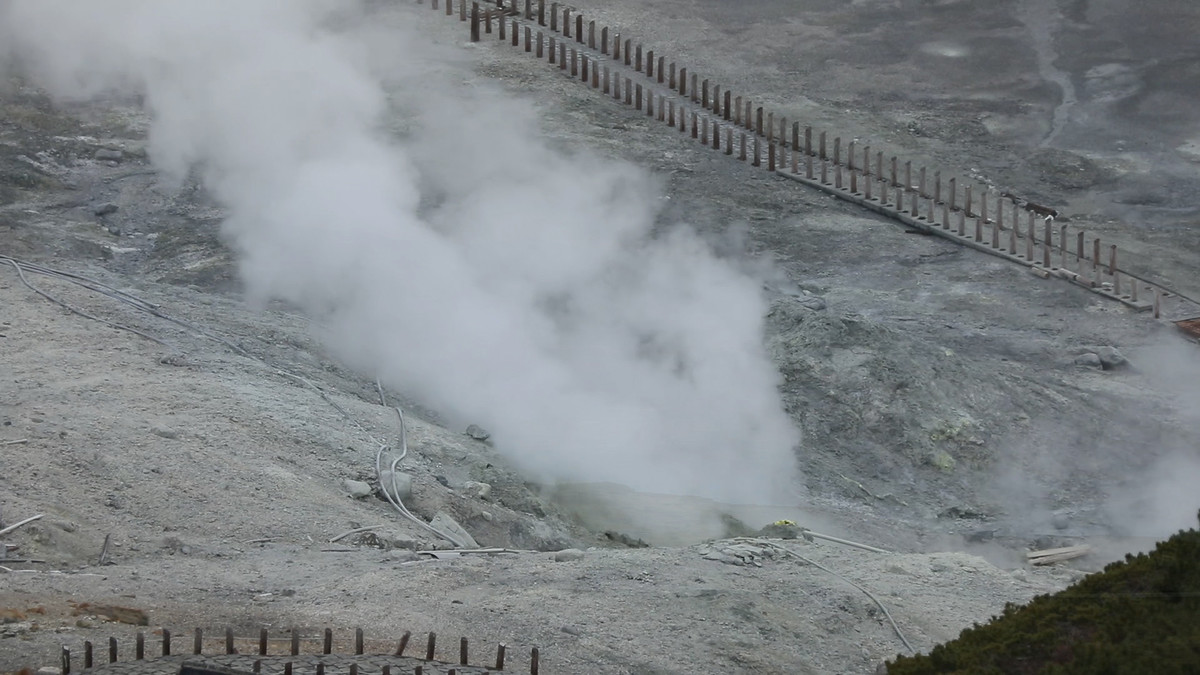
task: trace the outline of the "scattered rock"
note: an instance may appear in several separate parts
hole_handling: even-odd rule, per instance
[[[349,496],[355,499],[360,499],[371,495],[374,491],[368,483],[361,481],[346,479],[343,484],[345,489]]]
[[[159,426],[155,426],[150,429],[153,434],[166,439],[177,439],[180,435],[178,431],[167,427]]]
[[[1095,368],[1103,368],[1102,360],[1098,355],[1092,352],[1086,352],[1075,357],[1074,364],[1079,366]]]
[[[702,558],[732,565],[741,566],[749,565],[761,567],[761,560],[773,557],[775,551],[768,546],[760,546],[749,543],[714,542],[702,550]]]
[[[493,487],[487,483],[475,481],[466,481],[463,486],[464,490],[469,491],[476,499],[486,500],[490,495]]]
[[[574,636],[581,636],[581,630],[576,627],[568,625],[563,625],[560,629],[563,633]]]
[[[467,428],[465,432],[467,436],[479,441],[487,441],[490,437],[490,433],[479,426],[471,423]]]
[[[389,532],[383,532],[380,537],[388,548],[397,549],[404,549],[414,551],[420,547],[417,539],[409,535],[403,533]]]
[[[416,561],[420,559],[420,557],[415,551],[397,548],[390,551],[388,555],[390,560],[393,562],[399,562],[399,563]]]
[[[119,162],[124,159],[124,154],[121,150],[115,149],[102,148],[95,151],[94,155],[94,159],[101,161],[110,161]]]
[[[1054,528],[1061,531],[1067,529],[1070,525],[1070,519],[1066,514],[1060,513],[1055,513],[1052,518],[1051,523]]]
[[[47,666],[48,667],[42,667],[37,670],[37,675],[61,675],[61,671],[60,668]]]
[[[470,534],[456,521],[448,514],[440,510],[430,523],[432,527],[448,534],[455,538],[461,545],[467,548],[478,548],[479,546]]]
[[[1120,368],[1125,366],[1129,363],[1124,356],[1117,348],[1109,346],[1104,346],[1092,349],[1096,354],[1101,362],[1102,367],[1106,370],[1111,370]]]
[[[395,498],[403,502],[407,500],[412,496],[413,478],[411,475],[403,472],[395,472],[393,477],[393,472],[384,470],[380,474],[380,486],[381,490],[380,495],[382,498],[384,489]]]
[[[103,217],[116,212],[120,209],[116,204],[109,202],[110,203],[105,203],[98,206],[94,209],[94,216]]]
[[[763,527],[756,535],[769,538],[794,539],[799,538],[802,528],[794,522],[789,520],[780,520]]]
[[[806,295],[797,299],[797,302],[802,306],[812,311],[824,311],[827,307],[827,303],[823,297],[812,295]]]
[[[956,459],[944,450],[938,450],[930,455],[928,459],[929,463],[943,471],[952,471],[956,465]]]
[[[553,555],[553,560],[556,562],[568,562],[578,560],[583,558],[585,554],[582,550],[572,548],[558,551]]]

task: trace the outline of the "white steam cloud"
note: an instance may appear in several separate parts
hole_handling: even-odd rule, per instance
[[[737,502],[767,502],[794,488],[796,431],[780,407],[777,373],[763,350],[761,285],[718,258],[686,228],[655,231],[657,197],[643,173],[628,165],[552,149],[537,131],[533,107],[486,87],[463,87],[464,73],[419,66],[431,47],[411,29],[382,30],[347,0],[0,0],[0,45],[36,82],[61,98],[90,98],[116,91],[139,91],[152,113],[151,155],[157,166],[175,177],[198,170],[206,186],[230,211],[225,229],[239,254],[248,293],[301,305],[328,326],[330,344],[344,359],[437,407],[490,428],[502,450],[543,478],[618,482],[638,489],[702,495]],[[400,108],[413,132],[403,141],[385,132]],[[398,106],[389,101],[388,82],[400,83]]]

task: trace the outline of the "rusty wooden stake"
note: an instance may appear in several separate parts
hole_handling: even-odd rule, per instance
[[[718,122],[714,120],[713,123],[712,146],[713,150],[720,150],[720,127]]]
[[[943,205],[942,210],[942,230],[949,230],[950,226],[949,216],[951,211],[947,206]]]
[[[759,167],[762,165],[761,158],[760,137],[756,135],[754,138],[753,157],[752,166]]]
[[[258,655],[266,655],[268,652],[268,643],[269,633],[267,628],[260,629],[258,651]],[[326,632],[326,644],[328,644],[331,636],[331,631],[327,627]],[[327,650],[325,653],[329,653]]]
[[[964,210],[968,216],[972,215],[972,186],[968,185],[964,187]]]
[[[745,132],[741,132],[740,139],[741,139],[740,146],[740,152],[739,157],[740,161],[746,161],[748,156],[747,153],[747,136]]]
[[[873,177],[868,174],[864,174],[864,195],[867,200],[872,200],[872,184],[874,180]]]
[[[70,675],[71,671],[71,656],[69,647],[64,645],[61,647],[60,664],[60,675]]]
[[[668,127],[674,127],[676,123],[675,108],[674,100],[670,99],[667,103],[668,109]]]
[[[473,2],[472,7],[471,15],[470,36],[471,42],[480,42],[480,10],[478,2]]]
[[[641,111],[643,108],[643,104],[642,100],[643,94],[643,89],[640,83],[636,85],[635,94],[635,106],[636,110]]]
[[[911,160],[907,160],[905,163],[904,184],[905,190],[910,190],[912,186],[911,171]]]
[[[1015,216],[1013,220],[1013,225],[1010,229],[1009,234],[1009,253],[1015,256],[1018,255],[1017,243],[1018,229],[1019,226]],[[1015,209],[1014,211],[1014,217],[1015,215]]]
[[[406,631],[401,637],[398,644],[395,654],[395,656],[403,656],[404,653],[411,638],[411,632]]]
[[[614,37],[612,47],[612,57],[613,61],[619,63],[622,57],[622,51],[621,49],[622,41],[620,33],[614,33]]]
[[[1161,300],[1162,294],[1161,290],[1156,288],[1155,291],[1155,295],[1153,307],[1153,318],[1158,319],[1161,317]]]
[[[225,632],[225,654],[235,654],[234,641],[234,636],[232,627],[226,627]]]
[[[711,110],[715,115],[720,116],[721,112],[721,89],[719,85],[714,85],[711,102]]]
[[[1025,259],[1030,262],[1033,261],[1035,237],[1035,227],[1034,214],[1029,211],[1027,222],[1026,251]]]
[[[90,641],[84,641],[84,663],[83,665],[84,669],[89,669],[93,667],[93,643]]]
[[[562,26],[563,36],[568,38],[571,37],[571,22],[570,18],[571,12],[570,8],[564,8],[562,14]]]
[[[910,215],[914,218],[919,218],[919,209],[918,196],[916,192],[910,192]]]
[[[532,41],[532,28],[528,26],[524,26],[524,51],[527,53],[531,53],[533,48]]]
[[[1063,223],[1060,227],[1059,239],[1060,255],[1060,268],[1067,269],[1067,225]]]
[[[827,159],[826,146],[826,132],[822,131],[819,135],[819,157],[822,161]]]
[[[799,161],[800,153],[794,150],[791,151],[791,155],[792,175],[798,175],[799,171]]]
[[[299,631],[295,628],[291,628],[291,634],[290,655],[298,655],[300,652],[300,636]]]
[[[952,177],[948,180],[949,202],[949,207],[952,211],[957,209],[956,200],[957,202],[957,181],[956,177]]]
[[[740,96],[735,98],[733,115],[734,119],[734,123],[740,126],[743,124],[742,117],[742,97]]]
[[[579,57],[577,49],[570,49],[570,73],[571,77],[578,77],[579,73],[579,65],[578,61]]]
[[[668,86],[673,92],[677,87],[676,65],[673,61],[669,67],[669,82]]]
[[[135,660],[144,660],[145,656],[145,636],[143,632],[140,631],[136,633],[135,640]]]
[[[1114,276],[1117,272],[1117,246],[1114,244],[1110,246],[1110,251],[1108,269],[1108,273]]]
[[[202,653],[202,645],[203,637],[201,628],[196,628],[194,633],[193,648],[193,654],[198,655]]]
[[[531,0],[525,0],[524,11],[523,16],[525,20],[533,20],[532,5]]]
[[[445,7],[445,12],[446,16],[451,16],[453,12],[453,0],[446,0]]]
[[[500,643],[497,648],[494,670],[498,670],[500,671],[504,670],[505,664],[505,658],[506,646],[504,643]]]
[[[643,46],[639,43],[636,48],[635,69],[638,73],[643,71]]]
[[[992,230],[991,247],[994,249],[998,249],[1000,245],[1000,232],[1001,226],[999,220],[992,224]]]
[[[583,18],[581,14],[576,16],[575,27],[575,35],[577,43],[583,44]]]
[[[316,675],[325,675],[325,664],[322,662],[318,662],[316,666]]]
[[[171,633],[169,629],[163,628],[162,631],[162,656],[168,656],[171,654]]]
[[[988,188],[985,186],[980,196],[980,214],[986,224],[988,221],[987,209],[988,201]]]
[[[608,55],[609,53],[608,47],[609,41],[609,30],[607,26],[601,28],[600,41],[600,50],[602,55]]]
[[[926,197],[927,214],[926,218],[928,222],[933,223],[935,216],[934,206],[934,202],[931,197]]]
[[[926,167],[922,166],[919,171],[918,188],[919,193],[922,198],[927,197],[926,182]]]
[[[539,0],[538,7],[538,22],[539,26],[546,27],[545,10],[545,0]]]
[[[804,133],[804,151],[806,155],[811,156],[813,155],[812,138],[812,128],[806,125]]]
[[[627,66],[631,66],[633,61],[632,60],[632,43],[630,39],[626,39],[624,42],[624,64]]]
[[[530,670],[530,675],[539,675],[539,669],[540,653],[538,647],[533,647],[531,651]]]
[[[693,139],[697,139],[699,136],[699,132],[698,117],[697,113],[693,111],[691,114],[691,135]]]
[[[1053,245],[1052,242],[1052,236],[1053,230],[1051,222],[1048,218],[1044,223],[1043,263],[1043,266],[1047,269],[1051,269],[1052,266],[1051,257]]]
[[[998,197],[997,200],[996,212],[996,216],[995,221],[998,227],[1001,227],[1003,222],[1003,209],[1004,197]]]
[[[822,185],[828,184],[828,161],[822,158],[821,163],[821,168],[820,181]]]
[[[814,178],[813,163],[813,155],[809,154],[806,154],[806,179],[811,180]]]
[[[856,171],[850,170],[849,173],[849,190],[851,194],[858,194],[857,181],[857,175],[858,175]]]
[[[596,49],[596,25],[594,20],[590,20],[588,26],[588,45],[590,49]]]
[[[430,631],[428,637],[425,660],[430,661],[434,660],[436,643],[436,633]]]
[[[252,665],[252,673],[255,675],[259,675],[262,670],[262,659],[256,659]]]
[[[284,675],[293,675],[293,666],[294,668],[293,662],[289,661],[290,662],[285,663],[284,670]]]
[[[834,163],[834,181],[835,189],[842,190],[842,165]]]
[[[498,32],[498,40],[503,41],[507,39],[506,27],[507,23],[505,18],[502,14],[497,16]]]
[[[681,68],[679,75],[679,92],[680,96],[687,96],[687,68]]]
[[[835,137],[833,143],[833,164],[841,166],[841,141],[840,137]]]
[[[518,23],[517,19],[512,19],[511,24],[511,45],[515,47],[519,46],[520,42],[519,38],[520,34]]]
[[[767,116],[766,132],[767,144],[774,144],[774,114],[770,112]]]
[[[772,172],[776,172],[776,146],[772,143],[768,143],[768,171]]]
[[[466,0],[460,0],[459,11],[459,16],[460,22],[465,22],[467,19],[466,4]]]
[[[116,637],[109,637],[109,663],[115,663],[118,659],[118,643]]]
[[[654,57],[654,50],[648,50],[646,58],[646,76],[649,78],[655,78],[654,65],[655,60]]]
[[[941,203],[941,180],[940,171],[934,171],[934,189],[933,200],[937,203]]]
[[[647,116],[654,116],[654,96],[651,91],[647,97],[646,106]]]
[[[755,131],[757,136],[764,136],[764,110],[762,106],[758,106],[755,112]]]
[[[700,103],[701,107],[706,109],[710,106],[709,91],[709,79],[704,79],[701,84],[701,95],[699,103]]]
[[[540,59],[544,57],[544,37],[542,32],[538,30],[536,38],[536,57]]]
[[[723,108],[722,116],[725,121],[730,121],[732,116],[730,108],[732,97],[730,90],[726,89],[724,93]]]
[[[698,75],[694,73],[690,76],[691,80],[690,84],[691,90],[691,98],[693,102],[697,101],[699,91],[698,84]]]
[[[957,233],[960,237],[965,236],[965,213],[962,211],[958,211]]]

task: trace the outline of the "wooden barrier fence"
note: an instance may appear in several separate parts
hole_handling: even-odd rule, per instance
[[[443,0],[448,17],[457,2],[460,21],[469,21],[471,40],[477,41],[497,23],[501,43],[511,34],[511,45],[552,63],[585,85],[685,134],[707,147],[743,161],[859,205],[909,226],[1027,267],[1042,278],[1056,276],[1159,319],[1165,302],[1192,307],[1196,304],[1161,286],[1122,269],[1117,245],[1055,220],[1056,212],[1005,193],[907,161],[868,145],[863,146],[783,117],[671,60],[607,26],[598,26],[573,7],[544,0],[472,0],[469,13],[464,0]]]

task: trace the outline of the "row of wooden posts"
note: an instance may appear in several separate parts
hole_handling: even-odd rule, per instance
[[[478,1],[457,0],[459,21],[469,21],[472,42],[492,33],[494,21],[498,38],[552,63],[582,82],[691,137],[713,149],[786,176],[790,163],[791,176],[856,202],[869,204],[883,213],[936,226],[940,218],[941,232],[972,240],[966,221],[974,219],[974,242],[986,243],[985,229],[990,229],[992,251],[1058,272],[1075,262],[1071,278],[1139,309],[1153,309],[1158,318],[1161,290],[1122,272],[1116,245],[1103,246],[1095,237],[1088,248],[1084,231],[1074,232],[1074,251],[1070,250],[1065,223],[1055,228],[1048,217],[1039,229],[1034,221],[1043,220],[1044,210],[1025,208],[1006,194],[992,196],[985,186],[979,193],[953,176],[944,182],[940,170],[931,172],[878,150],[850,141],[843,152],[842,139],[780,117],[716,84],[613,31],[556,2],[541,0],[497,0],[482,7]],[[1139,285],[1154,293],[1154,304],[1139,301]],[[441,0],[447,16],[454,14],[455,0]],[[1018,223],[1020,210],[1027,210],[1028,223],[1024,229]],[[1012,225],[1004,225],[1005,210],[1011,211]],[[433,9],[439,9],[439,0],[429,0]]]
[[[496,647],[494,665],[485,666],[490,670],[504,671],[508,647],[502,643]],[[93,643],[85,640],[82,664],[84,670],[98,665]],[[147,658],[146,633],[138,632],[135,637],[134,660],[143,660]],[[257,656],[269,656],[270,637],[268,629],[262,628],[259,634],[257,644]],[[435,661],[437,634],[431,631],[427,636],[423,660],[429,662]],[[202,628],[196,628],[192,636],[191,655],[202,655],[205,637]],[[226,628],[224,635],[224,655],[238,654],[233,628]],[[287,656],[297,656],[301,655],[301,639],[299,631],[293,629],[289,631],[290,646]],[[164,627],[161,631],[161,656],[172,656],[172,632]],[[68,675],[72,674],[72,655],[70,649],[64,645],[61,655],[61,674]],[[469,640],[464,637],[459,640],[458,665],[469,666]],[[410,632],[405,632],[399,640],[392,656],[404,657],[413,636]],[[333,654],[333,630],[326,627],[323,636],[321,655]],[[110,636],[107,646],[107,663],[118,662],[118,639]],[[354,656],[364,655],[364,632],[361,627],[355,630],[354,645]],[[540,654],[538,647],[532,647],[530,654],[530,675],[538,675]],[[358,667],[352,663],[349,667],[349,675],[357,675]],[[261,662],[255,661],[254,672],[260,672]],[[414,673],[421,675],[424,667],[417,665]],[[291,663],[286,663],[284,672],[290,675]],[[390,668],[384,665],[382,675],[389,675]],[[318,673],[323,672],[324,666],[318,663]]]

